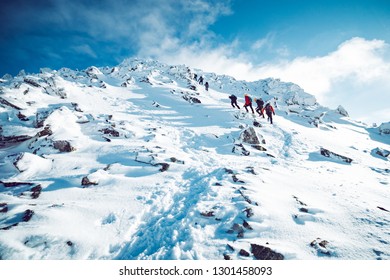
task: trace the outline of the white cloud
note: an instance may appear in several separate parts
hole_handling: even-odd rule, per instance
[[[80,54],[82,54],[90,56],[92,58],[97,58],[97,56],[96,54],[90,46],[86,44],[81,44],[83,45],[79,45],[72,47],[73,50]]]

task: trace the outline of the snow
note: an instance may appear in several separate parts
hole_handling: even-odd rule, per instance
[[[250,252],[252,243],[265,246],[283,255],[285,259],[359,259],[363,260],[390,259],[389,210],[389,158],[373,151],[390,151],[390,135],[380,132],[389,127],[372,128],[349,118],[342,106],[334,110],[321,106],[313,96],[303,91],[299,86],[274,79],[247,82],[183,66],[171,66],[154,61],[129,59],[115,67],[93,67],[80,71],[65,68],[55,71],[49,69],[27,76],[41,86],[36,87],[24,81],[25,74],[3,81],[1,97],[22,110],[0,104],[0,205],[7,205],[7,211],[0,212],[0,259],[222,259],[227,256],[233,259],[254,259],[238,254],[241,249]],[[242,104],[244,93],[274,103],[276,111],[273,126],[263,118],[232,108],[228,96],[234,93]],[[266,151],[261,151],[242,141],[241,134],[247,128],[253,129]],[[349,164],[338,157],[326,157],[320,154],[321,147],[353,160]],[[210,83],[209,91],[192,79],[195,72]],[[67,141],[73,150],[66,152],[55,148],[55,141]],[[28,135],[31,139],[15,143],[3,141],[6,137]],[[28,210],[33,211],[32,218],[25,222],[22,216]],[[37,128],[37,112],[42,113],[43,123]],[[20,111],[29,120],[21,120],[17,116]],[[30,193],[37,193],[38,185],[42,189],[34,199]],[[85,176],[92,184],[81,184]],[[259,122],[261,126],[255,128],[253,121]],[[50,128],[50,133],[39,133]]]

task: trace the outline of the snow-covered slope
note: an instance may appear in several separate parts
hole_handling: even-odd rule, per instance
[[[369,128],[365,124],[353,121],[342,107],[333,110],[320,106],[314,98],[296,85],[273,79],[247,82],[182,66],[168,66],[155,61],[134,60],[125,61],[116,67],[97,68],[91,67],[83,71],[64,69],[56,71],[45,69],[39,74],[2,77],[0,87],[0,259],[310,259],[390,259],[390,208],[389,169],[390,135],[386,134],[386,124],[378,128]],[[231,107],[229,97],[236,93],[242,106],[244,93],[271,102],[275,107],[276,114],[273,126],[262,118]],[[195,73],[210,84],[209,92],[193,78]]]

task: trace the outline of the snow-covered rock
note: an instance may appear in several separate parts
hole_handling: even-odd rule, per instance
[[[347,111],[340,105],[339,105],[336,110],[336,112],[337,112],[342,115],[348,117],[349,117],[349,115]]]
[[[382,123],[379,127],[379,132],[382,134],[390,134],[390,122],[386,122],[388,123]]]

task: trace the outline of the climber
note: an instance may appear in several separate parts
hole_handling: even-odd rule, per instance
[[[271,124],[273,124],[272,114],[273,115],[275,115],[275,113],[274,109],[270,103],[267,103],[265,107],[262,109],[262,113],[264,113],[264,109],[265,110],[268,117],[268,119],[266,120],[270,121]]]
[[[254,110],[252,106],[252,101],[251,97],[247,94],[243,95],[245,96],[245,101],[244,108],[245,108],[247,112],[249,112],[247,108],[249,106],[251,108],[252,112],[252,114],[254,114]]]
[[[198,81],[200,85],[203,85],[203,78],[204,77],[200,76]]]
[[[257,106],[258,107],[254,110],[260,115],[258,116],[262,116],[264,119],[265,117],[262,111],[264,105],[264,101],[261,99],[263,98],[257,99],[255,97],[254,101],[256,102]]]
[[[205,86],[206,91],[208,91],[209,85],[208,81],[207,83],[206,81]]]
[[[194,73],[194,80],[197,81],[197,75],[198,74]]]
[[[240,109],[239,105],[237,103],[237,97],[233,94],[228,97],[231,99],[231,104],[234,109],[235,107],[236,105],[238,109]]]

